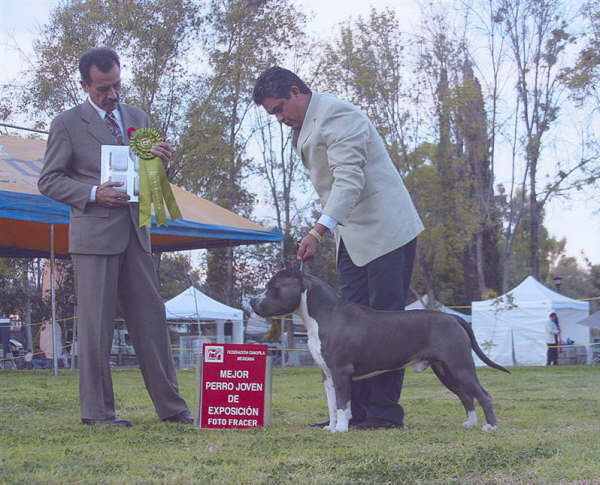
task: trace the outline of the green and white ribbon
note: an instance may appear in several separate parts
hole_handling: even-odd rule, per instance
[[[146,127],[135,130],[130,140],[130,147],[140,159],[139,175],[140,179],[139,202],[139,226],[151,226],[151,207],[153,203],[157,226],[168,225],[164,206],[165,202],[172,220],[182,219],[181,213],[171,189],[161,159],[153,154],[150,150],[154,144],[162,141],[160,134],[154,130]]]

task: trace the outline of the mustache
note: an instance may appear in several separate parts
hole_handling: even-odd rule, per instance
[[[119,102],[119,96],[118,96],[114,98],[105,99],[102,103],[102,105],[111,105]]]

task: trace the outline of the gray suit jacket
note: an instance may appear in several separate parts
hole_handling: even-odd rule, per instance
[[[101,145],[114,145],[118,143],[90,103],[87,101],[82,104],[62,113],[55,118],[51,124],[42,171],[38,183],[38,187],[41,193],[51,198],[70,205],[69,252],[76,254],[94,254],[101,255],[120,254],[128,245],[130,233],[130,225],[133,224],[139,241],[145,251],[150,252],[150,239],[148,227],[139,228],[139,207],[137,203],[130,203],[128,207],[106,208],[88,200],[93,185],[100,185]],[[125,130],[149,126],[149,117],[142,110],[120,103],[120,111]]]
[[[424,227],[401,177],[393,164],[377,131],[366,115],[355,106],[330,95],[313,92],[296,145],[296,150],[309,172],[310,178],[323,204],[323,213],[335,219],[338,223],[335,232],[337,246],[342,238],[353,264],[361,266],[408,243],[423,231]]]

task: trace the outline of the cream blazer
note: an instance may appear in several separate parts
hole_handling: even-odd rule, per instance
[[[335,219],[338,223],[335,230],[336,248],[342,239],[354,265],[361,266],[406,244],[423,231],[424,227],[400,175],[394,166],[376,129],[364,113],[358,107],[330,95],[313,92],[295,147],[305,166],[323,206],[322,213]]]

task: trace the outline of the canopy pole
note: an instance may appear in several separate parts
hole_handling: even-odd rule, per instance
[[[75,364],[76,358],[78,351],[78,329],[77,308],[76,304],[74,308],[73,325],[73,334],[71,348],[71,369],[72,371],[76,368]]]
[[[50,272],[51,294],[52,331],[53,364],[53,372],[54,376],[58,376],[58,347],[56,313],[55,288],[55,276],[54,272],[55,268],[54,239],[54,224],[50,224]]]

